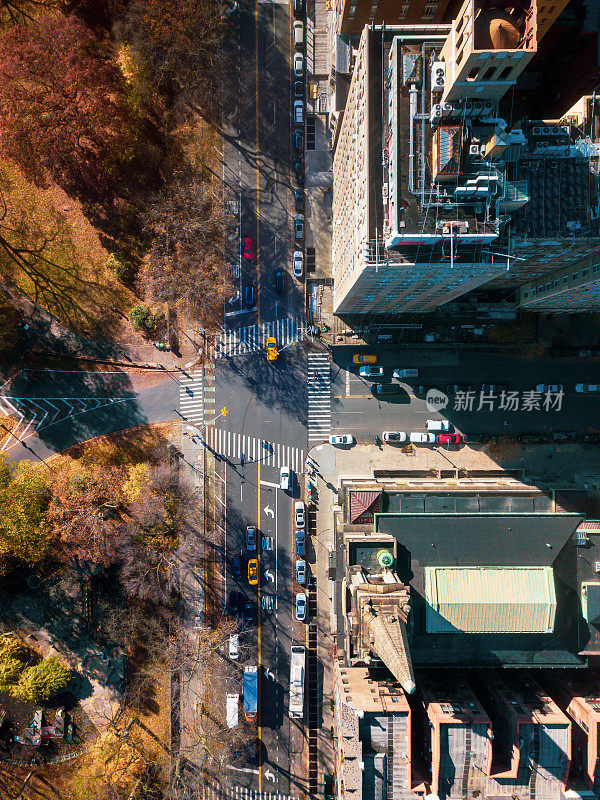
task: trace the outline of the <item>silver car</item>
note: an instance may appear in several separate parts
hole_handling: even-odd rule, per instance
[[[304,257],[302,251],[298,250],[293,252],[293,273],[296,278],[301,278],[303,274]]]
[[[307,616],[307,598],[306,594],[302,592],[296,595],[295,606],[295,616],[298,621],[305,621]]]

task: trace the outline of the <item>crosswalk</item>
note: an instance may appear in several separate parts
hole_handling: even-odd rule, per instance
[[[220,333],[213,342],[207,345],[207,357],[220,358],[247,354],[264,349],[267,337],[275,337],[279,348],[302,340],[307,332],[303,317],[288,317],[270,321],[265,323],[246,326],[240,328],[226,330]]]
[[[204,419],[203,374],[201,370],[189,373],[191,376],[180,381],[179,399],[179,409],[181,414],[185,419],[195,423],[202,423]]]
[[[325,440],[329,435],[331,430],[331,369],[329,353],[309,353],[308,358],[308,438],[309,442]]]
[[[276,792],[259,791],[238,785],[232,786],[222,786],[206,783],[203,788],[204,800],[299,800],[298,797]]]
[[[220,455],[235,459],[241,459],[242,452],[247,462],[255,463],[260,461],[261,464],[278,468],[282,466],[288,466],[295,472],[304,472],[304,450],[290,446],[267,441],[235,432],[223,430],[210,424],[205,431],[205,439],[208,447]]]

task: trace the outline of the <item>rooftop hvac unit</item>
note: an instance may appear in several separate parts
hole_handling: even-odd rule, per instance
[[[477,117],[481,116],[481,115],[483,111],[483,102],[479,100],[474,100],[473,103],[473,107],[472,116]]]
[[[473,110],[473,101],[471,100],[465,100],[464,103],[463,111],[465,116],[469,116],[472,114]]]
[[[539,126],[533,126],[531,130],[533,135],[536,136],[538,136],[542,134],[542,128]]]
[[[587,534],[584,530],[577,530],[574,535],[574,541],[576,545],[582,547],[587,546],[589,540]]]
[[[491,101],[484,101],[483,104],[483,110],[486,116],[494,112],[494,103]]]
[[[442,119],[443,109],[442,104],[434,104],[431,109],[430,116],[430,121],[432,124]]]
[[[471,156],[478,157],[480,154],[480,145],[476,144],[471,144],[469,148],[469,155]]]
[[[542,135],[551,135],[552,131],[550,127],[546,126],[541,127],[541,131]]]
[[[442,115],[445,119],[446,118],[452,115],[453,111],[453,108],[451,103],[442,103]]]
[[[433,62],[431,70],[431,92],[442,92],[445,84],[445,66],[444,62]]]

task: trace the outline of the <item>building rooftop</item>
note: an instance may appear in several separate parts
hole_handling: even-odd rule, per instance
[[[392,536],[397,542],[396,570],[400,580],[411,586],[411,613],[409,619],[409,643],[412,660],[416,667],[443,664],[450,666],[522,665],[526,663],[538,666],[582,666],[585,662],[578,656],[582,642],[589,641],[590,635],[580,634],[577,596],[579,592],[577,550],[571,536],[583,518],[576,514],[473,514],[380,514],[375,516],[375,534]],[[553,570],[556,596],[556,613],[553,632],[520,632],[510,631],[429,633],[427,629],[427,600],[426,577],[428,568],[488,567],[518,567],[528,576],[527,568],[547,567]],[[544,613],[548,613],[552,604],[549,585]]]

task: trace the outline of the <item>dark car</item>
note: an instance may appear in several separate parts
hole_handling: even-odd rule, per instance
[[[304,140],[303,142],[303,133],[302,129],[298,128],[294,130],[293,139],[293,144],[296,151],[301,152],[303,149]]]
[[[302,213],[304,210],[305,201],[304,200],[304,193],[302,189],[297,189],[294,193],[295,211]]]
[[[297,555],[303,559],[305,555],[305,529],[298,529],[295,531],[296,547]]]
[[[295,81],[294,84],[294,96],[297,98],[302,98],[304,93],[304,86],[303,81]]]
[[[393,384],[395,383],[386,384],[376,383],[372,385],[372,390],[376,396],[388,396],[400,394],[403,390],[404,391],[400,384]]]
[[[281,268],[276,268],[274,272],[273,277],[274,289],[277,294],[283,294],[285,291],[285,271]]]
[[[236,590],[232,590],[229,592],[228,603],[228,610],[229,614],[233,615],[237,615],[238,611],[238,593]]]
[[[254,307],[254,288],[253,284],[247,284],[244,290],[244,306],[246,309],[250,309]]]
[[[244,624],[249,625],[253,624],[255,620],[255,611],[254,604],[249,601],[244,602],[243,614],[243,618]]]
[[[453,395],[459,392],[466,392],[475,391],[475,387],[470,384],[448,384],[446,387],[446,394]]]
[[[304,10],[304,0],[293,0],[293,10],[294,16],[298,17],[302,15]]]
[[[246,547],[248,551],[256,551],[257,547],[257,534],[256,526],[247,526],[246,531]]]
[[[294,162],[293,167],[296,181],[299,186],[304,186],[304,173],[303,164],[300,159],[295,159]]]
[[[232,569],[234,578],[238,581],[241,577],[241,559],[239,555],[234,555],[232,562]]]
[[[430,390],[436,388],[430,385],[415,385],[413,389],[415,396],[424,398]]]

